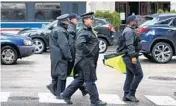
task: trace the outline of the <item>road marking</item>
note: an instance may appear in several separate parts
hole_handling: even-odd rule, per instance
[[[0,92],[0,102],[7,102],[10,95],[10,92]]]
[[[153,96],[145,95],[145,97],[157,105],[160,105],[167,106],[165,105],[169,106],[167,105],[172,106],[176,106],[176,100],[169,96]]]
[[[60,100],[56,99],[56,97],[50,93],[38,93],[39,101],[41,103],[54,103],[65,104],[64,100]]]
[[[72,80],[73,82],[73,77],[67,77],[66,86],[67,87],[70,83],[71,85]]]
[[[127,103],[123,102],[119,96],[114,94],[100,94],[100,99],[108,103],[109,104],[125,104]]]

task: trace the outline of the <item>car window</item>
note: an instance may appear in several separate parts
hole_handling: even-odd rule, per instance
[[[163,17],[159,17],[159,21],[165,20],[171,18],[176,17],[174,16],[161,16]]]
[[[77,29],[79,29],[83,27],[84,26],[82,22],[79,22],[77,25]]]
[[[176,27],[176,18],[175,18],[172,23],[172,26],[175,27]]]
[[[164,21],[160,21],[156,24],[161,24],[159,25],[163,24],[166,25],[170,23],[171,22],[173,18],[169,18],[171,19],[162,20]]]
[[[104,25],[106,25],[106,22],[102,21],[104,20],[95,19],[93,25],[93,27]]]
[[[146,26],[153,25],[158,22],[159,19],[158,18],[155,18],[151,19],[150,21],[150,19],[145,22],[144,23],[139,26],[141,27]]]
[[[109,24],[108,21],[104,20],[104,21],[100,19],[95,19],[93,25],[93,27],[95,27],[103,25]],[[77,29],[79,29],[84,26],[82,22],[83,21],[79,21],[79,23],[77,25]]]
[[[105,20],[107,24],[111,24],[111,22],[109,20],[105,19],[103,20]]]

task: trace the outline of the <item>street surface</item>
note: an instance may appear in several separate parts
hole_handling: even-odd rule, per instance
[[[139,87],[136,95],[140,102],[138,103],[123,102],[121,99],[123,96],[123,84],[125,79],[125,75],[115,71],[115,70],[107,66],[104,66],[102,62],[103,54],[101,54],[98,63],[97,72],[98,80],[96,83],[100,94],[100,98],[105,101],[108,102],[108,106],[164,106],[162,105],[169,106],[176,106],[176,97],[173,92],[176,92],[176,57],[169,63],[165,64],[161,64],[153,63],[148,60],[144,57],[140,57],[141,64],[144,72],[144,78],[141,83]],[[51,79],[50,74],[50,57],[49,52],[45,53],[31,56],[18,61],[16,65],[1,65],[1,84],[0,101],[2,106],[68,106],[61,100],[56,100],[50,93],[45,86],[50,83]],[[90,106],[89,100],[89,96],[82,97],[80,91],[77,91],[72,98],[73,102],[73,106]],[[115,48],[111,47],[107,53],[112,52]],[[68,78],[68,84],[71,82],[72,78]]]

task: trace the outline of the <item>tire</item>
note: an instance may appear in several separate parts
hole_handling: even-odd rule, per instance
[[[34,38],[33,41],[33,45],[35,46],[35,50],[34,53],[36,54],[40,54],[44,52],[45,48],[45,43],[43,42],[44,41],[38,38]]]
[[[169,62],[172,58],[173,54],[173,50],[170,44],[163,42],[158,42],[160,43],[156,43],[152,49],[152,58],[153,58],[155,62],[160,63],[165,63]]]
[[[7,65],[15,64],[18,58],[18,54],[16,49],[10,46],[4,46],[3,48],[2,46],[1,53],[1,63]]]
[[[105,53],[107,51],[108,45],[107,41],[101,38],[97,38],[99,39],[99,46],[100,50],[99,53]]]

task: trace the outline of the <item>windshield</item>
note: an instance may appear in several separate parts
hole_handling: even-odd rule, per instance
[[[42,27],[42,28],[47,29],[51,28],[52,26],[55,27],[56,27],[57,23],[57,20],[56,20],[52,22]]]

